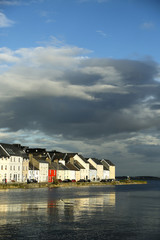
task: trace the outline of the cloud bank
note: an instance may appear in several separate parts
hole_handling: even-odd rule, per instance
[[[139,61],[124,59],[93,59],[88,57],[89,51],[75,47],[65,46],[57,48],[51,46],[26,49],[18,49],[14,51],[6,48],[0,48],[0,62],[5,68],[0,68],[0,99],[1,103],[0,107],[1,119],[0,117],[1,139],[8,139],[8,133],[19,133],[15,138],[21,140],[28,130],[29,135],[28,138],[31,143],[33,139],[32,132],[36,133],[40,140],[34,141],[45,145],[47,147],[55,146],[71,151],[75,150],[85,152],[89,154],[104,155],[108,152],[108,156],[123,158],[125,153],[129,160],[134,153],[141,159],[148,161],[149,154],[145,152],[155,153],[154,159],[156,162],[159,155],[159,136],[157,133],[160,127],[159,117],[160,109],[160,95],[159,68],[158,64],[152,61]]]

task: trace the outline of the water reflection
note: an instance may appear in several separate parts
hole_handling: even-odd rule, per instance
[[[56,239],[58,239],[59,234],[66,233],[66,231],[74,231],[75,233],[80,230],[80,231],[84,228],[86,220],[91,222],[92,219],[95,219],[96,215],[103,214],[106,212],[114,211],[115,208],[116,196],[114,191],[108,192],[98,189],[91,189],[74,189],[74,191],[71,189],[56,189],[50,190],[46,189],[36,190],[5,191],[0,193],[0,239],[10,239],[24,239],[23,237],[27,235],[29,238],[33,236],[37,239],[35,236],[39,233],[39,239],[43,239],[41,237],[43,234],[45,240],[45,231],[49,228],[51,233],[58,231],[58,237],[56,234]],[[90,223],[90,229],[93,224]]]
[[[90,216],[95,214],[98,210],[98,212],[104,211],[104,207],[112,208],[115,207],[116,197],[115,192],[113,192],[107,194],[95,197],[89,198],[91,197],[87,197],[67,199],[54,200],[48,201],[48,213],[49,215],[56,214],[58,217],[58,215],[62,217],[63,216],[71,217],[72,215],[74,218],[74,220],[78,220],[83,214],[84,213],[90,215]]]
[[[4,215],[8,212],[16,213],[20,212],[37,211],[42,211],[46,210],[49,214],[55,213],[64,214],[66,210],[67,211],[69,215],[81,215],[81,212],[86,211],[90,212],[90,214],[95,212],[98,208],[102,211],[104,206],[113,207],[115,206],[116,199],[115,192],[110,192],[112,193],[104,194],[99,196],[89,197],[83,197],[85,196],[73,198],[53,199],[52,201],[51,197],[45,199],[46,201],[38,199],[36,203],[35,204],[35,200],[33,203],[22,202],[15,203],[8,199],[8,202],[5,204],[0,203],[0,216]]]
[[[158,189],[145,186],[118,186],[115,188],[102,187],[55,189],[14,190],[10,191],[0,191],[0,239],[5,239],[9,240],[18,239],[43,239],[70,240],[75,239],[79,240],[83,239],[104,240],[108,239],[109,240],[129,240],[141,240],[160,239],[160,233],[159,229],[160,223],[160,186]]]

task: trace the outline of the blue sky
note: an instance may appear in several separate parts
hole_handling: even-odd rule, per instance
[[[1,45],[14,49],[28,47],[35,47],[39,45],[51,44],[52,39],[53,37],[65,44],[73,45],[82,48],[90,49],[93,57],[129,58],[142,58],[146,56],[151,56],[154,60],[159,61],[159,55],[157,49],[159,41],[159,14],[157,10],[155,1],[145,1],[129,0],[120,1],[116,0],[101,1],[95,0],[88,0],[84,1],[78,0],[70,0],[66,1],[62,0],[28,1],[13,1],[1,1],[0,7],[1,11],[10,22],[9,26],[6,29],[1,22]]]
[[[43,0],[0,0],[0,103],[0,142],[15,143],[19,142],[30,147],[44,147],[49,150],[54,149],[66,152],[78,152],[87,157],[93,157],[109,159],[116,164],[117,175],[149,175],[160,176],[160,165],[159,161],[160,149],[159,117],[160,111],[160,70],[159,66],[160,60],[159,54],[160,24],[159,10],[160,5],[157,0],[123,0]]]

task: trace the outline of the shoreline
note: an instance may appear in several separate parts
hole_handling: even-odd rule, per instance
[[[47,188],[51,189],[54,188],[58,188],[77,187],[81,187],[98,186],[111,186],[126,185],[143,184],[147,184],[147,181],[139,180],[119,180],[121,181],[105,182],[81,182],[61,183],[56,184],[54,183],[46,183],[48,182],[42,183],[28,183],[30,184],[24,183],[14,183],[0,184],[0,190],[7,189],[32,189],[43,188]]]

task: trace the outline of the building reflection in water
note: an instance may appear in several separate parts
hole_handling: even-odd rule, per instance
[[[103,211],[109,212],[110,210],[114,211],[116,202],[116,196],[115,192],[111,192],[106,194],[101,193],[101,194],[94,196],[86,195],[76,196],[75,198],[57,199],[52,200],[52,196],[45,199],[40,199],[36,202],[29,202],[25,201],[17,203],[13,203],[11,200],[5,204],[0,204],[0,225],[7,224],[7,218],[9,222],[8,216],[12,214],[12,215],[17,214],[20,216],[24,216],[24,215],[28,216],[35,215],[39,216],[42,215],[48,217],[54,214],[54,219],[60,222],[62,218],[63,219],[69,219],[69,221],[76,221],[84,215],[91,216],[95,215],[99,212],[105,212]]]
[[[60,218],[63,217],[71,219],[78,220],[84,213],[91,216],[96,214],[96,212],[103,212],[105,208],[115,210],[116,198],[115,192],[114,192],[103,195],[94,197],[83,197],[79,198],[69,199],[52,200],[48,201],[48,214],[51,215],[55,215]]]

